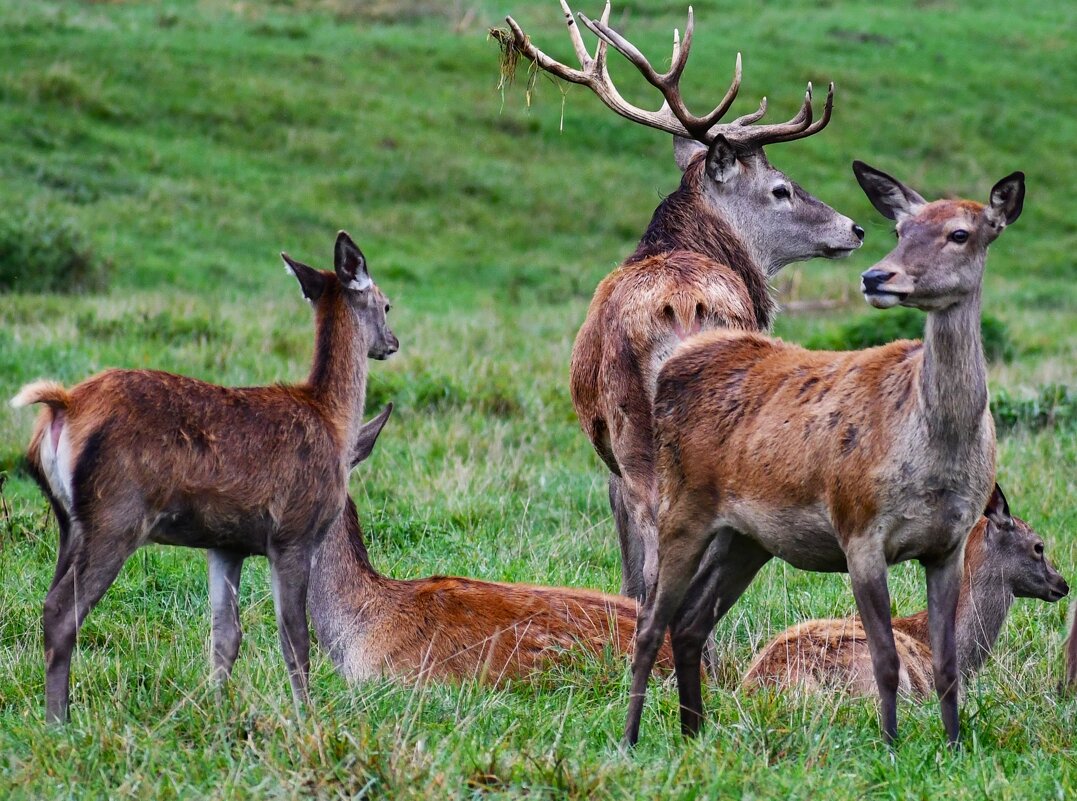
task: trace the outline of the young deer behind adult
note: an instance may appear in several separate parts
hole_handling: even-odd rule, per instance
[[[296,701],[306,699],[309,655],[306,591],[312,549],[344,507],[350,451],[362,424],[368,358],[385,359],[399,348],[385,318],[390,305],[370,278],[365,258],[349,236],[341,231],[335,244],[335,272],[321,272],[281,254],[316,314],[316,344],[312,369],[305,384],[231,389],[172,374],[146,370],[108,370],[69,389],[48,380],[25,386],[11,402],[15,407],[43,403],[27,453],[30,469],[54,509],[61,530],[57,567],[44,604],[47,719],[60,722],[67,716],[71,654],[81,623],[115,579],[128,557],[143,544],[158,543],[209,549],[209,585],[213,615],[213,668],[219,680],[229,676],[241,640],[236,599],[244,558],[256,554],[268,556],[280,639]]]
[[[490,582],[444,576],[400,581],[379,574],[370,563],[354,501],[350,500],[314,553],[307,603],[318,640],[347,681],[358,682],[384,674],[408,681],[477,679],[494,684],[527,676],[556,663],[579,658],[580,654],[629,654],[636,630],[637,604],[629,599],[588,590]],[[352,458],[356,465],[368,456],[392,409],[391,405],[360,432]],[[668,644],[663,644],[658,662],[672,664]]]
[[[881,702],[882,730],[889,741],[897,737],[896,700],[900,666],[892,634],[887,579],[888,565],[915,558],[926,568],[933,671],[949,741],[959,739],[957,654],[954,631],[965,540],[987,503],[995,477],[995,433],[990,411],[980,327],[982,281],[988,246],[1022,213],[1024,176],[1015,172],[993,186],[988,206],[968,200],[927,201],[900,181],[855,161],[856,178],[877,210],[898,223],[896,249],[861,277],[864,295],[874,307],[910,306],[927,311],[925,338],[854,352],[814,352],[757,334],[722,331],[704,333],[683,344],[660,371],[655,402],[661,483],[659,567],[656,593],[649,595],[636,645],[625,741],[636,742],[652,655],[669,626],[680,695],[682,731],[694,735],[702,724],[700,657],[708,633],[774,555],[800,569],[847,572],[867,636]],[[697,576],[701,558],[710,546],[715,561]]]
[[[1044,555],[1044,541],[1022,519],[1011,516],[1005,497],[997,484],[986,510],[970,534],[965,546],[963,575],[958,600],[955,631],[959,666],[963,680],[972,676],[988,659],[1015,598],[1036,598],[1053,604],[1068,594],[1068,584]],[[750,693],[764,687],[812,692],[842,691],[866,697],[877,693],[866,632],[860,617],[810,621],[791,627],[776,637],[758,654],[744,677],[742,687]],[[891,621],[900,662],[899,689],[905,694],[924,699],[934,688],[927,610]]]
[[[654,447],[652,400],[659,367],[680,342],[698,331],[726,327],[744,330],[767,330],[776,309],[766,281],[788,264],[818,257],[843,258],[861,246],[864,229],[805,191],[768,162],[763,147],[810,137],[829,124],[834,104],[831,84],[821,117],[815,120],[811,83],[798,114],[785,123],[760,125],[767,106],[765,97],[756,111],[720,124],[738,94],[742,65],[738,54],[733,82],[717,107],[701,117],[690,113],[680,95],[679,80],[688,60],[695,24],[690,7],[683,41],[675,31],[671,68],[660,75],[636,47],[609,26],[610,6],[608,1],[599,22],[579,14],[579,20],[600,39],[593,58],[587,51],[571,8],[560,0],[580,69],[569,68],[538,49],[513,18],[506,18],[511,32],[495,32],[505,48],[529,58],[538,68],[564,80],[586,86],[614,112],[636,123],[674,135],[674,158],[682,174],[680,186],[660,203],[635,251],[598,286],[573,348],[569,380],[573,402],[581,426],[609,471],[609,495],[622,553],[622,593],[641,601],[657,570],[657,527],[658,485]],[[608,44],[625,56],[666,101],[658,111],[646,111],[623,100],[606,69]]]

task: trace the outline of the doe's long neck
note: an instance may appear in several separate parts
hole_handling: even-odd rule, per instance
[[[332,421],[340,421],[344,443],[354,442],[362,423],[367,385],[369,343],[363,326],[342,295],[339,284],[332,283],[318,302],[315,311],[316,339],[314,357],[308,381],[312,394]]]
[[[944,310],[928,312],[924,342],[923,365],[920,375],[920,396],[924,404],[928,429],[940,444],[952,443],[973,432],[977,432],[988,400],[986,363],[981,340],[981,290],[978,286],[971,294]]]

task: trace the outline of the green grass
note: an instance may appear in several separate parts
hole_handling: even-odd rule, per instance
[[[571,57],[556,3],[299,0],[272,3],[180,2],[112,4],[9,1],[0,6],[0,174],[6,216],[46,208],[75,227],[111,271],[108,294],[0,294],[0,398],[41,375],[72,383],[106,366],[159,367],[233,385],[302,378],[311,348],[311,315],[275,255],[281,250],[325,266],[337,228],[352,232],[391,299],[401,353],[372,369],[370,406],[392,399],[399,410],[353,484],[377,565],[400,578],[445,573],[616,590],[620,571],[601,466],[576,424],[566,386],[570,348],[595,285],[635,244],[660,196],[677,185],[668,137],[620,121],[585,92],[541,81],[528,111],[522,81],[499,95],[496,48],[484,31],[511,10],[549,53]],[[1057,694],[1068,604],[1017,603],[991,664],[968,691],[964,750],[945,749],[936,704],[900,706],[901,746],[882,747],[871,702],[742,697],[735,686],[755,647],[802,618],[848,613],[853,606],[847,580],[770,565],[718,629],[718,681],[705,692],[709,726],[698,742],[680,741],[672,684],[655,684],[638,753],[627,759],[616,750],[627,694],[622,662],[585,660],[510,688],[369,686],[349,691],[322,655],[314,658],[315,711],[301,719],[291,710],[263,560],[251,560],[241,595],[246,641],[227,697],[206,686],[209,627],[203,556],[162,547],[137,553],[84,627],[73,667],[73,723],[59,732],[44,727],[40,610],[55,556],[56,530],[40,494],[18,468],[33,414],[0,408],[0,470],[7,471],[0,536],[0,797],[447,797],[1066,798],[1077,786],[1077,701]],[[793,114],[805,80],[838,82],[835,119],[824,135],[771,150],[772,162],[869,230],[864,251],[849,261],[791,267],[778,280],[785,300],[849,300],[836,311],[782,315],[776,332],[797,341],[831,341],[869,312],[856,295],[856,276],[891,247],[890,226],[871,209],[848,170],[855,157],[897,174],[928,196],[954,193],[984,199],[994,180],[1018,168],[1029,175],[1025,214],[991,251],[984,305],[1004,326],[1012,356],[991,366],[992,390],[1015,420],[1000,443],[1000,476],[1015,511],[1035,525],[1064,575],[1077,577],[1077,431],[1071,423],[1077,344],[1072,175],[1077,174],[1074,6],[1060,1],[968,8],[955,2],[881,3],[795,0],[758,5],[696,2],[696,43],[684,91],[700,108],[724,91],[737,49],[746,57],[741,113],[767,93],[775,119]],[[614,21],[657,60],[684,16],[684,3],[631,1],[614,10]],[[907,564],[892,571],[894,607],[905,613],[923,604],[922,572]],[[611,65],[628,98],[654,103],[630,67]],[[1040,426],[1048,402],[1066,410]]]

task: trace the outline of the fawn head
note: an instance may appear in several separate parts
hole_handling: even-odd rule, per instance
[[[287,269],[299,282],[304,297],[313,305],[335,302],[339,299],[358,322],[368,348],[367,357],[381,360],[387,358],[399,349],[399,342],[388,326],[387,315],[392,305],[370,277],[366,259],[358,247],[346,232],[340,230],[336,240],[334,254],[334,273],[318,270],[293,259],[285,253],[281,253]]]
[[[1026,522],[1011,515],[1007,502],[1000,487],[996,484],[984,514],[987,520],[981,543],[983,567],[989,570],[992,578],[1009,586],[1015,597],[1035,598],[1050,602],[1056,602],[1068,594],[1069,585],[1045,556],[1044,542]]]
[[[876,308],[889,308],[899,304],[929,311],[946,309],[979,290],[982,280],[987,248],[1021,214],[1025,192],[1024,173],[1015,172],[1002,179],[992,188],[988,205],[969,200],[946,199],[929,202],[915,191],[894,178],[859,161],[854,161],[853,169],[858,181],[875,208],[886,217],[896,222],[897,247],[881,261],[862,275],[862,290],[866,300]]]

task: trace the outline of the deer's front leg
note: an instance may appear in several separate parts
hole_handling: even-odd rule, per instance
[[[211,642],[213,679],[219,683],[224,683],[229,678],[242,641],[242,633],[239,619],[238,596],[244,555],[233,551],[212,548],[208,553],[208,576],[211,610]]]
[[[303,547],[295,547],[285,550],[278,550],[271,547],[268,554],[271,566],[271,583],[282,650],[288,670],[296,706],[301,707],[309,703],[308,683],[309,679],[309,650],[310,640],[306,609],[306,604],[310,567],[310,551]]]
[[[893,743],[897,735],[896,705],[900,666],[893,635],[887,579],[887,564],[882,549],[873,542],[856,543],[855,539],[847,552],[848,567],[854,596],[867,637],[874,675],[880,698],[880,713],[882,732],[887,743]],[[861,535],[865,540],[870,535]]]
[[[958,704],[960,679],[955,634],[957,605],[963,566],[963,549],[958,548],[944,559],[924,564],[926,574],[929,622],[929,633],[933,659],[934,680],[937,694],[939,698],[943,723],[950,745],[956,745],[960,735]]]

